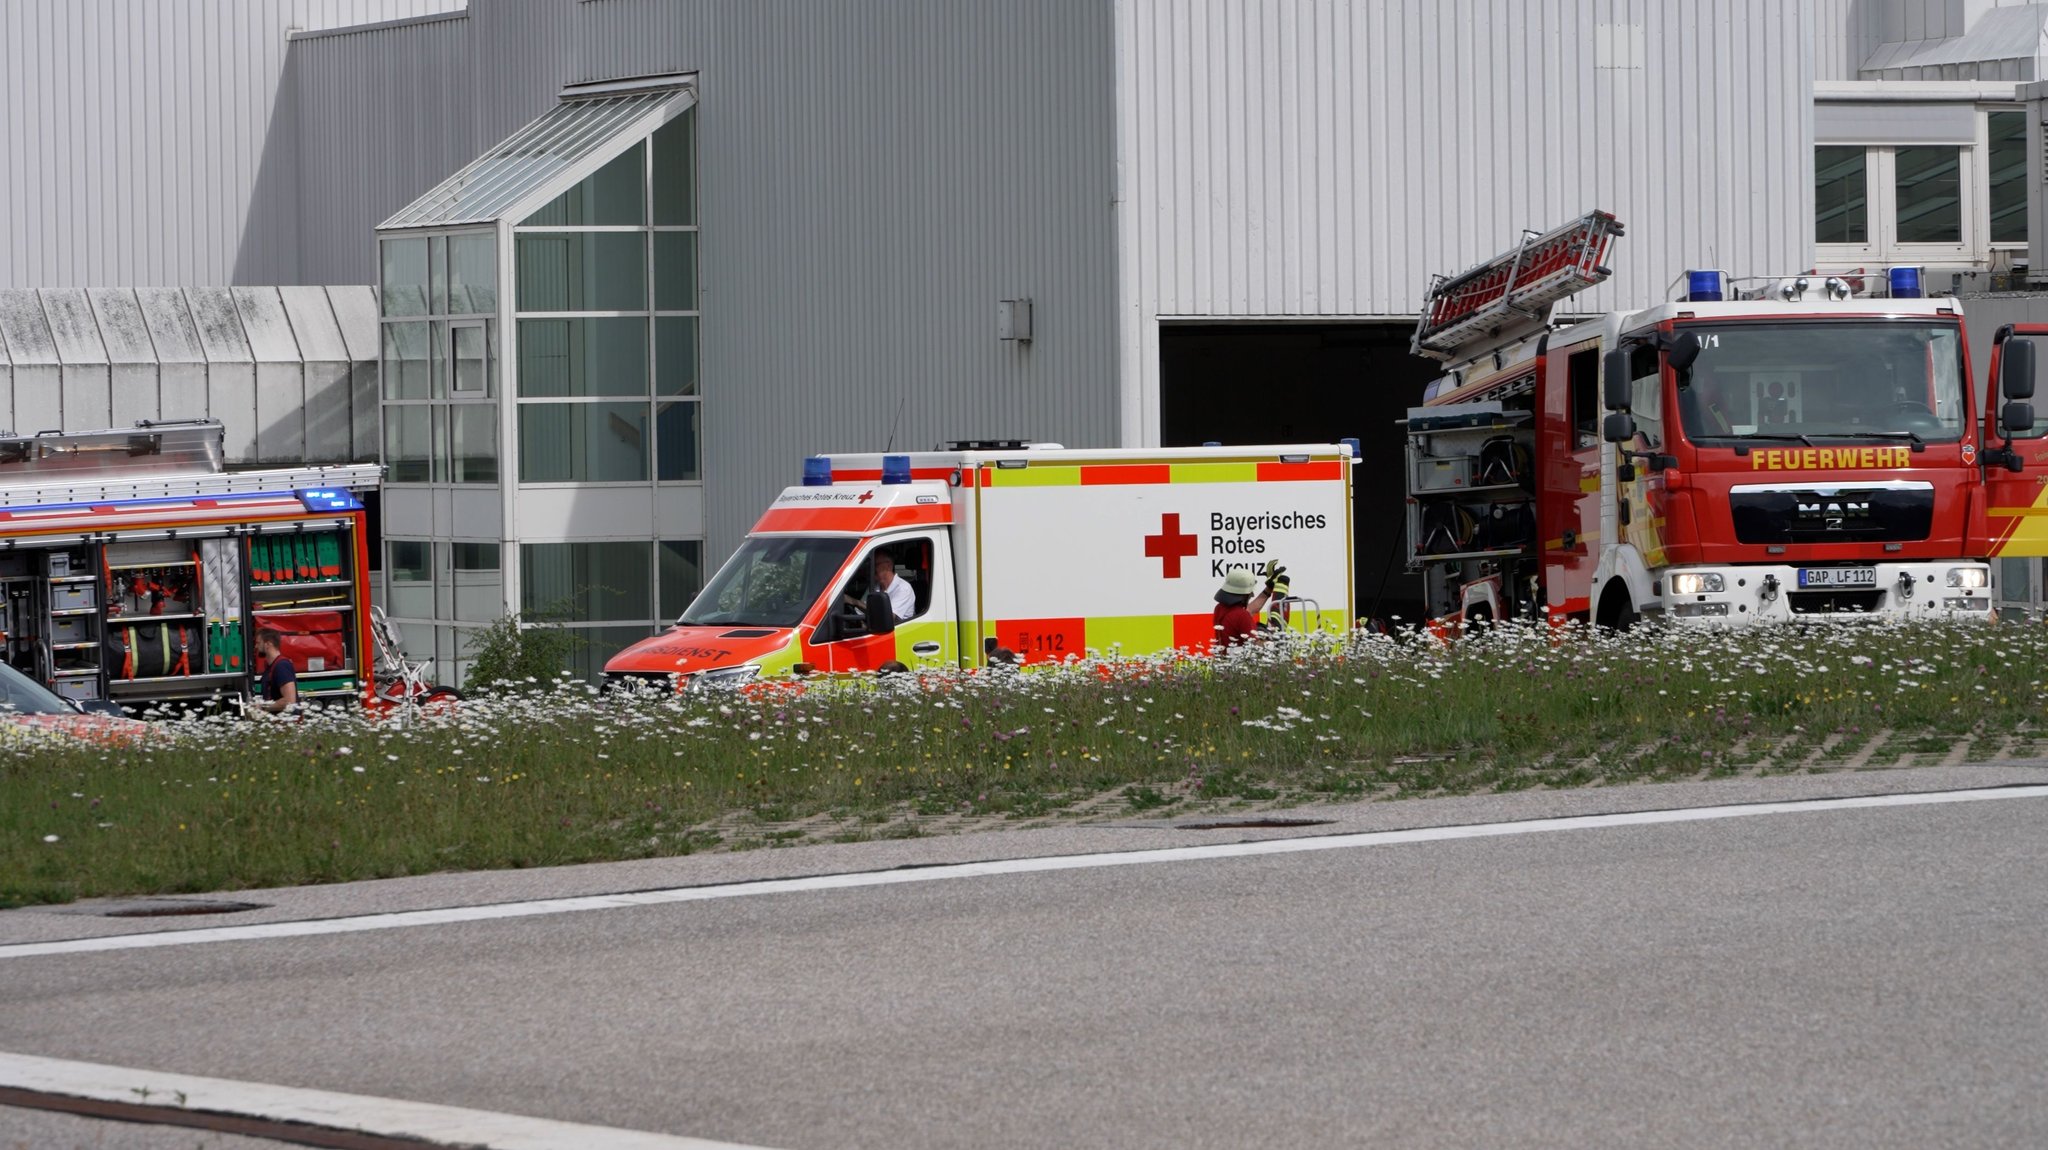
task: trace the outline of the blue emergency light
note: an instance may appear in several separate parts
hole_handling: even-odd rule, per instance
[[[1890,298],[1921,298],[1923,294],[1922,287],[1922,269],[1918,266],[1895,266],[1887,269]]]
[[[811,456],[804,460],[802,486],[829,486],[834,483],[831,459],[825,456]]]
[[[883,460],[881,483],[885,485],[906,484],[912,481],[910,459],[908,455],[884,455]]]
[[[1686,299],[1691,302],[1719,302],[1725,299],[1727,273],[1719,270],[1700,269],[1686,271],[1687,289]]]
[[[362,502],[348,489],[300,489],[296,494],[301,503],[308,511],[354,511],[363,509]]]
[[[1348,454],[1354,460],[1361,459],[1361,441],[1357,438],[1344,438],[1339,441],[1347,450]]]

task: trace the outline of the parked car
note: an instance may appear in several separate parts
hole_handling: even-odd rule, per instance
[[[11,666],[0,664],[0,725],[0,747],[8,746],[24,735],[31,739],[75,739],[100,743],[126,744],[136,741],[147,728],[145,723],[120,715],[117,708],[103,703],[93,710],[60,696]]]

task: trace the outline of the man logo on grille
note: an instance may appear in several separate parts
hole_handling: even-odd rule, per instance
[[[1818,523],[1826,530],[1833,531],[1846,530],[1852,523],[1859,524],[1871,518],[1871,502],[1867,500],[1825,500],[1812,502],[1802,501],[1795,506],[1798,519],[1809,524]]]

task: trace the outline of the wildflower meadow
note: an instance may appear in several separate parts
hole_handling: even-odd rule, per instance
[[[1507,624],[1450,644],[1421,635],[1273,640],[1222,658],[1098,656],[1056,667],[912,673],[718,691],[604,692],[581,682],[507,684],[453,707],[380,717],[338,708],[275,721],[219,716],[156,721],[132,747],[59,742],[0,723],[0,907],[115,894],[194,892],[361,879],[456,869],[538,866],[816,841],[916,835],[946,819],[1033,826],[1086,812],[1157,818],[1188,809],[1626,783],[1754,772],[1868,768],[1938,760],[1963,747],[1976,759],[2031,756],[2048,668],[2048,628],[2037,621],[1984,626],[1840,625],[1710,632],[1644,627],[1620,634]]]

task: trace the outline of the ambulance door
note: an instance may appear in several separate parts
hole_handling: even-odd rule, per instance
[[[1538,521],[1542,547],[1542,568],[1548,614],[1553,620],[1590,611],[1591,584],[1598,553],[1601,450],[1600,427],[1600,344],[1595,341],[1547,351],[1537,407],[1536,450],[1539,475]]]
[[[1995,337],[1984,386],[1983,445],[1987,499],[1986,523],[1991,555],[2011,560],[2028,559],[2025,570],[2010,562],[2001,566],[2001,598],[2010,586],[2031,584],[2031,558],[2048,554],[2048,409],[2040,393],[2022,401],[2032,404],[2034,420],[2029,428],[2005,429],[2001,417],[2006,401],[2000,385],[2007,348],[2018,342],[2032,343],[2037,376],[2048,372],[2048,325],[2020,325],[2001,329]],[[2012,433],[2011,450],[2020,460],[2021,470],[2014,473],[1999,456],[2009,429]]]
[[[888,536],[861,549],[828,604],[828,611],[814,635],[810,661],[822,672],[876,671],[893,662],[908,668],[957,664],[957,626],[948,537],[945,531],[924,531]],[[870,590],[881,585],[880,570],[888,567],[891,582],[907,585],[912,613],[885,632],[870,631],[862,607]]]

